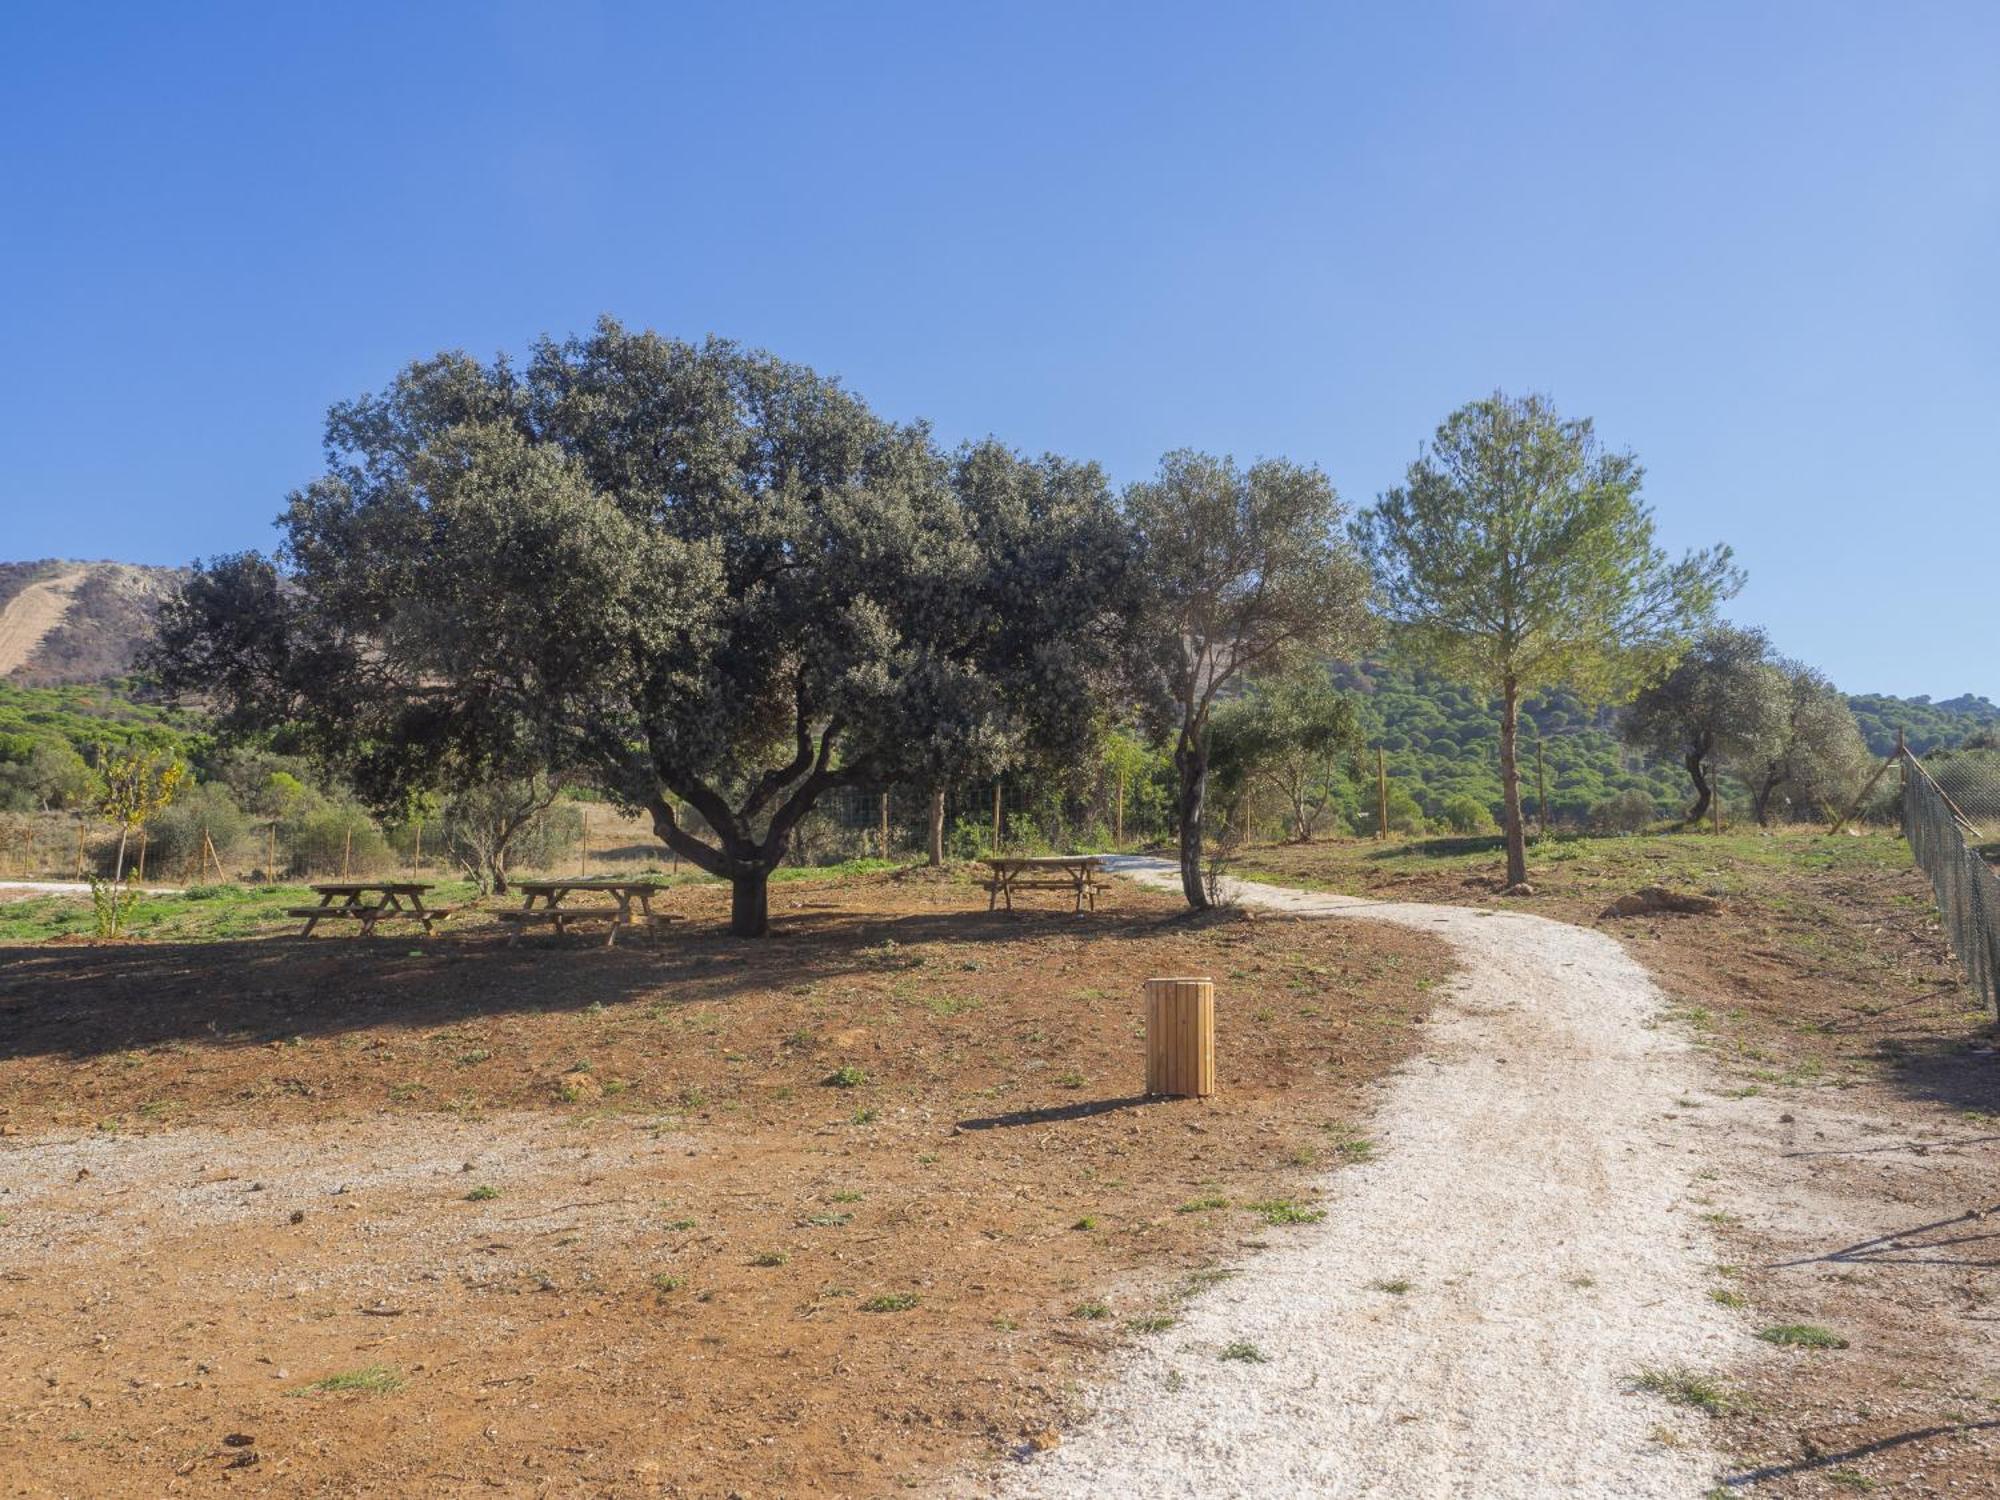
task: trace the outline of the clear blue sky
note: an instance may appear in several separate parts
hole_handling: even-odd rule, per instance
[[[323,410],[440,347],[488,354],[586,326],[601,311],[683,336],[719,332],[839,374],[887,414],[1098,460],[1122,483],[1174,445],[1318,461],[1357,504],[1393,483],[1446,410],[1495,388],[1544,391],[1640,457],[1669,543],[1732,542],[1753,580],[1733,611],[1856,691],[2000,694],[1994,607],[2000,544],[2000,6],[1875,4],[895,5],[25,4],[0,9],[0,553],[170,562],[274,541],[270,518],[316,467]]]

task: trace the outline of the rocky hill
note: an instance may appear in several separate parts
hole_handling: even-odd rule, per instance
[[[93,681],[127,673],[150,632],[159,604],[184,576],[181,570],[102,561],[45,560],[0,564],[0,681],[32,686]]]

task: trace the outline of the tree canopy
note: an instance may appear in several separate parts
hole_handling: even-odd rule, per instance
[[[1252,673],[1274,674],[1308,654],[1347,654],[1366,642],[1367,568],[1341,533],[1345,511],[1322,471],[1271,458],[1241,469],[1232,460],[1181,449],[1164,456],[1156,478],[1129,486],[1124,502],[1138,539],[1140,568],[1150,590],[1147,630],[1157,681],[1172,709],[1175,765],[1181,781],[1178,811],[1180,865],[1184,894],[1195,910],[1210,905],[1201,867],[1211,719],[1218,697]]]
[[[1637,694],[1620,728],[1627,742],[1662,758],[1681,762],[1695,790],[1696,799],[1686,818],[1696,824],[1708,811],[1712,800],[1711,768],[1735,767],[1773,752],[1785,733],[1788,706],[1785,678],[1772,662],[1770,641],[1762,630],[1715,624],[1704,631],[1670,672]]]
[[[426,789],[530,770],[576,775],[651,816],[657,834],[683,858],[734,883],[733,929],[754,936],[767,926],[765,884],[800,818],[832,787],[932,776],[950,759],[1089,737],[1099,694],[1137,617],[1123,527],[1102,477],[1092,466],[1024,459],[990,442],[948,460],[923,427],[886,422],[832,379],[720,340],[693,345],[604,321],[586,338],[540,342],[523,368],[451,354],[410,366],[386,392],[334,407],[327,424],[327,472],[290,499],[278,556],[224,558],[199,571],[164,614],[154,666],[172,688],[213,694],[241,724],[287,723],[379,806]]]
[[[1526,862],[1515,739],[1520,695],[1559,684],[1597,698],[1620,695],[1667,666],[1717,602],[1741,585],[1726,546],[1670,560],[1656,542],[1651,512],[1639,497],[1643,473],[1635,457],[1602,449],[1588,420],[1565,420],[1540,396],[1516,398],[1497,393],[1453,412],[1395,488],[1364,519],[1360,533],[1377,567],[1382,607],[1406,649],[1448,676],[1484,687],[1502,700],[1501,761],[1509,882],[1525,880]]]

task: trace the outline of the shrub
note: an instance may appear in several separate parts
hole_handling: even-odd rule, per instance
[[[204,830],[224,868],[247,841],[251,830],[250,820],[226,787],[216,783],[202,783],[186,789],[179,797],[145,824],[148,872],[194,874],[204,862],[202,839]]]
[[[1590,808],[1590,823],[1599,831],[1629,835],[1642,832],[1658,815],[1652,795],[1632,788],[1599,801]]]
[[[1453,834],[1472,835],[1491,831],[1495,824],[1488,809],[1474,797],[1461,793],[1446,798],[1440,808],[1439,819]]]
[[[394,860],[383,834],[360,808],[350,805],[333,804],[316,808],[295,819],[280,825],[279,835],[289,874],[296,876],[338,874],[345,866],[354,876],[379,872],[389,867]]]

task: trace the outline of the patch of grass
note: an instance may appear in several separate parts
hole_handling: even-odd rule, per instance
[[[685,1285],[683,1277],[663,1272],[655,1275],[651,1278],[651,1284],[656,1293],[664,1295],[680,1290]]]
[[[1231,1205],[1225,1196],[1211,1195],[1185,1201],[1177,1206],[1176,1212],[1183,1214],[1190,1214],[1225,1209]]]
[[[1393,1295],[1403,1296],[1413,1290],[1415,1284],[1406,1278],[1395,1278],[1393,1279],[1380,1280],[1370,1283],[1372,1289]]]
[[[1714,1378],[1683,1367],[1650,1367],[1640,1371],[1633,1379],[1634,1388],[1642,1392],[1657,1395],[1674,1405],[1703,1411],[1712,1416],[1722,1416],[1734,1407],[1735,1402],[1725,1386]]]
[[[872,1124],[880,1117],[877,1110],[871,1107],[864,1107],[854,1110],[850,1117],[850,1123],[857,1126]]]
[[[1245,1205],[1248,1210],[1257,1214],[1266,1225],[1275,1226],[1314,1224],[1323,1221],[1327,1215],[1324,1209],[1302,1205],[1291,1199],[1270,1199]]]
[[[1844,1349],[1850,1346],[1846,1339],[1821,1326],[1805,1324],[1773,1325],[1760,1330],[1755,1334],[1760,1340],[1780,1346],[1825,1349]]]
[[[844,1089],[862,1086],[867,1082],[867,1077],[863,1069],[851,1063],[844,1063],[827,1075],[822,1081],[825,1086]]]
[[[1110,1317],[1110,1308],[1101,1301],[1084,1301],[1071,1308],[1069,1316],[1075,1319],[1090,1321],[1098,1321]]]
[[[1709,1296],[1712,1302],[1733,1310],[1740,1310],[1748,1307],[1748,1299],[1741,1292],[1725,1287],[1711,1290]]]
[[[869,1298],[860,1304],[863,1311],[871,1313],[890,1313],[906,1311],[915,1308],[921,1299],[914,1293],[899,1292],[879,1295]]]
[[[830,1201],[837,1203],[855,1203],[863,1201],[864,1194],[858,1191],[850,1190],[835,1191],[829,1195]]]
[[[385,1365],[371,1365],[357,1369],[333,1374],[309,1383],[306,1389],[333,1392],[357,1392],[371,1394],[389,1394],[402,1388],[404,1381],[400,1373]]]
[[[805,1222],[813,1227],[839,1227],[852,1222],[853,1215],[845,1212],[823,1212],[808,1216]]]
[[[1126,1327],[1130,1330],[1139,1333],[1159,1333],[1171,1329],[1178,1321],[1173,1315],[1160,1313],[1142,1315],[1128,1320]]]
[[[1218,1356],[1221,1360],[1260,1364],[1269,1362],[1269,1357],[1253,1342],[1238,1339],[1224,1346]]]
[[[1098,1228],[1098,1221],[1094,1216],[1086,1215],[1076,1220],[1071,1227],[1074,1231],[1089,1232]]]
[[[465,1194],[465,1201],[480,1202],[495,1200],[501,1196],[500,1190],[489,1185],[482,1184],[473,1188]]]
[[[751,1259],[750,1264],[757,1267],[774,1268],[787,1264],[790,1258],[787,1252],[772,1250],[756,1253]]]

